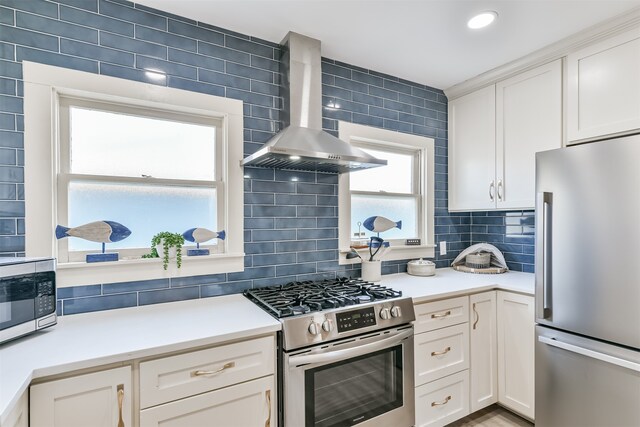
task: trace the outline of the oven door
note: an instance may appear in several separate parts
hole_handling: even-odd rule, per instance
[[[295,352],[284,354],[284,423],[286,427],[324,427],[361,425],[369,427],[378,426],[411,427],[414,423],[414,355],[413,326],[409,326],[346,339]]]

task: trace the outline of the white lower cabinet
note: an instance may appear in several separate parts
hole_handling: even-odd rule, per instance
[[[460,372],[423,385],[416,388],[415,392],[416,412],[416,427],[430,427],[443,426],[464,417],[469,414],[469,370]]]
[[[275,422],[271,422],[275,415],[274,376],[266,377],[168,403],[140,411],[140,427],[183,427],[188,426],[192,427],[207,426],[249,426],[264,427],[275,426]]]
[[[499,402],[506,407],[530,419],[534,419],[534,377],[534,355],[535,333],[534,297],[502,291],[498,291],[497,298],[497,333],[498,355],[498,378]]]
[[[132,408],[132,373],[130,365],[123,367],[66,378],[30,386],[30,427],[112,427],[117,426],[121,416],[124,426],[132,426],[133,415]]]
[[[471,412],[477,411],[498,401],[498,387],[497,342],[496,291],[490,291],[470,296],[470,402]]]
[[[28,393],[25,392],[19,399],[15,406],[12,410],[7,416],[4,422],[1,423],[3,427],[29,427],[29,408]]]
[[[443,426],[469,414],[469,329],[468,296],[444,300],[420,304],[415,307],[416,317],[414,343],[415,371],[415,390],[416,426]]]

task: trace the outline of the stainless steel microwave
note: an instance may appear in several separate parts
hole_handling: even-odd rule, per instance
[[[0,344],[35,331],[52,326],[57,323],[56,310],[56,295],[55,260],[48,258],[0,258]]]

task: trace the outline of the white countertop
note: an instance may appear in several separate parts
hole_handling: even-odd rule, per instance
[[[403,292],[403,296],[412,297],[414,303],[418,303],[495,289],[500,289],[534,296],[534,275],[530,273],[515,272],[511,271],[501,274],[476,274],[459,272],[450,268],[444,268],[436,270],[436,275],[427,277],[413,276],[403,273],[382,276],[380,284]]]
[[[0,346],[0,425],[4,422],[10,411],[33,379],[146,357],[270,333],[280,330],[281,323],[241,295],[230,295],[218,297],[105,311],[61,317],[54,327]],[[462,273],[448,268],[436,270],[436,275],[429,277],[411,276],[405,273],[383,276],[381,284],[401,291],[416,303],[496,289],[500,289],[534,295],[534,274],[511,272],[495,275],[486,275]]]
[[[88,368],[202,346],[274,332],[281,329],[281,323],[240,294],[219,297],[160,304],[59,317],[56,326],[0,346],[0,424],[2,424],[17,401],[33,379]]]

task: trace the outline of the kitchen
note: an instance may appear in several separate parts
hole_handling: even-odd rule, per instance
[[[127,374],[108,395],[118,422],[118,384],[125,384],[123,405],[132,409],[126,424],[141,423],[140,414],[212,389],[224,399],[235,385],[248,380],[260,381],[264,392],[252,394],[262,421],[275,408],[278,387],[263,384],[276,371],[274,354],[267,357],[280,323],[259,312],[255,335],[246,335],[247,320],[228,320],[242,303],[229,294],[295,281],[361,275],[359,261],[345,259],[350,238],[349,220],[339,199],[346,174],[303,172],[249,167],[228,172],[243,175],[229,178],[228,207],[224,245],[228,256],[223,263],[187,257],[181,270],[171,266],[165,274],[160,265],[122,259],[116,271],[106,263],[61,262],[58,252],[57,307],[59,324],[36,335],[4,345],[0,357],[3,366],[11,350],[28,341],[64,340],[55,334],[71,334],[63,347],[73,346],[73,332],[93,318],[94,332],[116,327],[116,318],[125,306],[133,324],[140,325],[148,315],[166,334],[148,327],[132,336],[104,337],[128,342],[110,354],[94,342],[70,360],[63,353],[36,360],[27,375],[17,378],[18,389],[0,391],[2,402],[0,421],[3,426],[12,408],[18,408],[31,379],[35,388],[75,374],[99,374],[118,365],[141,371]],[[51,226],[61,215],[52,196],[53,178],[41,172],[55,162],[43,154],[53,138],[39,134],[50,129],[29,128],[48,103],[30,99],[45,83],[55,87],[62,80],[85,86],[62,94],[70,97],[79,90],[96,93],[101,85],[123,99],[139,90],[138,82],[152,83],[158,90],[142,91],[141,99],[170,99],[185,112],[208,109],[227,111],[229,139],[243,143],[229,144],[229,156],[244,157],[257,152],[281,127],[284,94],[278,86],[280,40],[292,29],[311,36],[303,29],[284,26],[267,41],[217,21],[201,25],[174,10],[160,11],[141,4],[117,1],[1,1],[3,86],[2,145],[16,157],[4,167],[6,192],[3,253],[32,256],[51,256],[55,243]],[[533,295],[534,245],[534,199],[510,204],[514,179],[534,166],[493,158],[493,163],[483,164],[480,144],[464,145],[471,137],[490,141],[492,153],[501,137],[488,105],[501,105],[496,87],[508,89],[517,75],[562,58],[563,65],[539,75],[550,76],[571,72],[571,58],[610,41],[617,47],[628,32],[630,58],[621,60],[626,71],[637,65],[637,10],[616,17],[636,5],[631,2],[619,2],[607,9],[611,21],[523,60],[458,85],[444,84],[445,91],[404,79],[383,72],[384,66],[365,68],[366,60],[340,61],[324,57],[332,45],[322,36],[322,105],[309,105],[322,113],[321,127],[337,136],[349,129],[355,137],[375,139],[386,137],[356,135],[372,127],[432,140],[432,155],[427,147],[425,156],[433,162],[432,190],[424,199],[425,225],[415,227],[425,245],[415,248],[392,248],[382,267],[382,285],[402,289],[406,296],[413,296],[419,322],[419,303],[486,291]],[[235,379],[195,391],[170,391],[167,396],[143,397],[142,364],[152,368],[163,354],[167,364],[188,350],[212,349],[253,336],[265,343],[259,369],[235,373]],[[639,128],[637,114],[624,123],[605,124],[599,129],[574,128],[575,88],[550,86],[561,102],[536,113],[539,122],[550,118],[557,131],[556,146],[545,146],[534,151],[558,148],[565,144],[633,132]],[[468,246],[485,241],[503,250],[510,273],[489,278],[443,270]],[[419,291],[384,277],[405,272],[407,261],[422,256],[433,259],[438,269],[432,279],[445,281],[462,276],[456,289],[436,292],[426,283]],[[591,113],[607,118],[615,110],[606,99],[586,105]],[[628,88],[638,86],[634,72],[624,83],[609,88],[618,100]],[[212,323],[205,305],[216,302],[215,329],[203,327]],[[595,19],[565,36],[604,20],[603,11]],[[467,79],[509,61],[505,60],[468,75]],[[458,324],[469,324],[469,302]],[[93,82],[97,76],[118,79],[116,83]],[[533,186],[533,174],[526,174],[523,185]],[[184,90],[202,95],[179,98]],[[499,164],[505,164],[505,176],[497,176]],[[480,164],[480,177],[468,175]],[[29,151],[30,144],[49,144]],[[265,392],[274,391],[267,406]],[[533,404],[515,411],[533,411]],[[180,90],[163,94],[159,88]],[[587,96],[603,96],[596,89]],[[462,368],[450,372],[454,376],[466,370]],[[520,121],[523,132],[532,130]],[[45,169],[29,168],[36,163]],[[416,322],[416,339],[421,335]],[[553,144],[550,137],[541,144]]]

